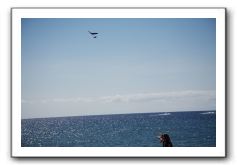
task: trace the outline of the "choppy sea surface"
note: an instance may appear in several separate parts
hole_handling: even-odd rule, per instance
[[[32,119],[22,119],[21,124],[21,143],[22,147],[162,147],[157,137],[162,133],[168,133],[175,148],[176,147],[216,147],[216,115],[215,111],[197,111],[195,112],[180,112],[158,113],[121,114],[117,115],[105,115],[89,116],[67,117],[46,118]]]

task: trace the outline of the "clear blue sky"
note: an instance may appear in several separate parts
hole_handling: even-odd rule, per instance
[[[22,118],[86,115],[103,114],[128,113],[155,112],[215,109],[216,67],[216,20],[211,18],[197,19],[88,19],[37,19],[23,18],[22,24]],[[99,33],[97,38],[93,38],[88,31]]]

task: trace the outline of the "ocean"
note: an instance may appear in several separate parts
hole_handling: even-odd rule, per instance
[[[155,113],[120,114],[116,115],[102,115],[88,116],[66,117],[45,118],[29,119],[21,119],[21,146],[24,147],[162,147],[162,145],[157,137],[158,136],[163,133],[169,134],[174,147],[216,147],[216,115],[215,111],[196,111],[194,112],[177,112]]]

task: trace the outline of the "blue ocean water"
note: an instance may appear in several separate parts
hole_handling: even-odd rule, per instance
[[[22,147],[162,147],[157,137],[162,133],[166,133],[170,135],[174,147],[216,147],[216,115],[215,111],[199,111],[197,112],[181,112],[159,113],[122,114],[116,115],[81,116],[75,117],[40,118],[38,119],[22,119],[21,142]]]

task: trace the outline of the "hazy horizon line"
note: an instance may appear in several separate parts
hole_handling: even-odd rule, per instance
[[[211,109],[207,110],[184,110],[176,111],[178,110],[168,111],[152,112],[138,112],[130,113],[132,112],[128,113],[118,113],[102,114],[93,114],[83,115],[79,115],[63,116],[57,116],[43,117],[39,117],[25,118],[21,118],[21,120],[39,119],[43,119],[56,118],[65,118],[69,117],[67,118],[74,117],[80,117],[95,116],[102,116],[117,115],[122,115],[143,114],[147,114],[158,113],[162,114],[167,113],[173,113],[188,112],[212,112],[217,110],[215,109]]]

